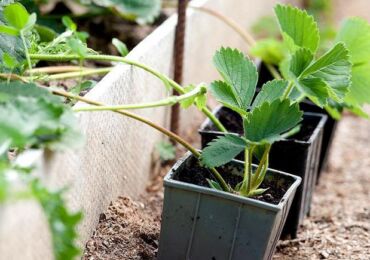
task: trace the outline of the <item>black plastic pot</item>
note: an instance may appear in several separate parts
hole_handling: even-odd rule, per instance
[[[309,112],[321,113],[327,115],[327,120],[324,127],[324,132],[323,136],[321,152],[320,156],[319,169],[317,181],[318,182],[321,174],[324,170],[325,171],[328,165],[328,160],[330,153],[334,137],[337,129],[338,121],[332,118],[326,111],[326,110],[319,107],[307,100],[306,100],[299,104],[302,111]]]
[[[322,141],[320,158],[318,175],[317,180],[318,181],[320,176],[322,172],[326,170],[329,156],[330,154],[332,143],[337,127],[338,121],[334,119],[328,114],[326,110],[319,107],[310,101],[306,100],[302,102],[301,101],[300,106],[301,110],[305,112],[309,112],[325,114],[328,117],[324,127],[324,132]],[[258,61],[257,64],[259,76],[257,87],[257,91],[258,93],[263,84],[273,79],[273,78],[262,61]]]
[[[281,185],[286,184],[286,190],[279,202],[274,204],[251,198],[247,198],[202,186],[184,182],[179,180],[186,170],[195,167],[199,167],[197,160],[189,153],[179,160],[164,178],[164,198],[158,259],[162,260],[189,259],[194,260],[203,259],[256,260],[271,259],[296,190],[302,178],[274,170],[268,170],[265,180]],[[243,168],[243,162],[234,160],[222,168],[231,176],[242,176]],[[194,173],[190,171],[190,176]]]
[[[304,113],[301,132],[288,139],[274,143],[270,152],[269,167],[278,170],[293,174],[302,178],[302,184],[298,188],[282,234],[283,239],[289,235],[295,239],[298,228],[305,216],[309,214],[312,197],[315,186],[318,171],[321,146],[324,125],[327,119],[326,115],[314,113]],[[242,120],[238,114],[231,110],[225,107],[218,107],[213,112],[216,116],[224,125],[228,131],[235,133],[242,134]],[[208,118],[202,125],[200,131],[202,142],[202,147],[204,147],[211,141],[217,137],[223,135],[223,133],[215,130],[214,126]],[[236,157],[242,161],[244,157],[242,153]]]

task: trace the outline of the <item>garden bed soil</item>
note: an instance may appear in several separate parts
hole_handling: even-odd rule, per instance
[[[346,114],[340,124],[337,136],[334,141],[334,148],[330,158],[330,166],[328,172],[324,173],[315,193],[310,217],[306,219],[298,233],[298,238],[279,242],[273,259],[281,260],[320,259],[353,259],[366,260],[370,254],[370,206],[369,202],[370,192],[368,188],[370,184],[370,176],[368,172],[370,165],[370,122]],[[99,224],[93,235],[86,245],[84,259],[155,259],[158,247],[160,222],[163,198],[163,190],[162,181],[172,164],[170,163],[162,168],[153,177],[145,192],[139,200],[135,202],[127,198],[120,198],[111,204],[111,205],[100,219]]]

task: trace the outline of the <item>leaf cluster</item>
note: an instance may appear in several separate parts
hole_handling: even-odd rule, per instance
[[[254,156],[260,160],[261,167],[254,173],[251,172],[251,168],[252,159],[246,158],[245,172],[243,183],[237,186],[236,190],[241,194],[247,196],[251,196],[263,192],[263,190],[257,190],[262,181],[267,168],[268,160],[262,160],[261,153],[268,153],[269,147],[275,142],[282,139],[285,133],[295,127],[301,121],[302,113],[299,109],[298,104],[294,103],[288,98],[284,98],[284,93],[288,86],[288,82],[284,80],[276,80],[266,83],[258,95],[254,98],[258,79],[257,70],[254,64],[238,50],[229,48],[221,48],[213,57],[214,64],[223,79],[211,83],[210,88],[211,92],[216,99],[225,106],[237,112],[243,119],[244,135],[240,136],[228,134],[213,141],[203,150],[201,160],[204,165],[208,167],[218,167],[230,161],[236,156],[243,151],[251,157]],[[211,181],[212,187],[217,187]],[[249,181],[249,185],[245,184]]]
[[[321,55],[318,49],[320,45],[320,32],[317,24],[313,17],[306,12],[292,6],[279,4],[274,8],[280,29],[283,42],[279,42],[275,39],[266,39],[259,42],[252,50],[252,54],[261,57],[265,62],[279,66],[281,72],[285,79],[293,82],[295,96],[298,102],[306,97],[319,106],[325,107],[334,118],[339,118],[342,108],[347,108],[360,115],[367,116],[360,108],[365,103],[370,102],[367,97],[368,90],[365,84],[368,75],[366,71],[370,53],[370,28],[367,22],[358,18],[350,18],[343,23],[334,42],[327,52]],[[362,57],[359,61],[358,57]]]
[[[15,148],[22,150],[27,148],[48,147],[52,149],[69,147],[79,143],[82,139],[77,128],[77,123],[74,115],[69,107],[63,103],[61,99],[52,95],[48,90],[40,88],[33,84],[27,84],[15,81],[8,83],[0,83],[0,104],[2,113],[0,115],[0,143],[3,148],[7,143],[7,148]]]

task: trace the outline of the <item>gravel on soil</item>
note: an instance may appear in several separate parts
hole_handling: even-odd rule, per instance
[[[296,239],[279,241],[273,260],[280,260],[321,259],[366,260],[370,258],[370,121],[349,115],[345,115],[341,121],[336,135],[327,173],[323,173],[314,195],[310,218],[306,218],[300,230]],[[99,223],[93,235],[86,245],[84,259],[156,259],[158,244],[163,195],[162,179],[169,169],[169,164],[161,168],[158,174],[154,176],[140,200],[136,201],[121,197],[110,205],[106,212],[101,215]]]

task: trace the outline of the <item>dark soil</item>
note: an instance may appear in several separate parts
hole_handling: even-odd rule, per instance
[[[190,158],[184,162],[183,167],[176,172],[178,173],[174,175],[174,179],[184,182],[189,183],[209,188],[209,185],[206,179],[216,180],[212,174],[209,170],[205,168],[200,166],[199,162],[194,158]],[[258,200],[274,204],[279,204],[282,198],[293,182],[293,180],[289,178],[274,178],[274,175],[269,175],[265,177],[265,181],[261,184],[260,188],[268,188],[268,190],[261,195],[253,197]],[[236,185],[242,181],[243,168],[241,164],[237,165],[233,164],[234,165],[228,164],[217,169],[224,179],[231,187],[235,188]]]
[[[243,127],[242,120],[239,114],[228,108],[222,107],[218,112],[216,116],[221,122],[229,132],[236,133],[243,135]],[[288,139],[291,140],[308,141],[319,122],[319,119],[309,118],[304,117],[301,123],[301,127],[300,131],[296,134],[289,137]],[[204,130],[209,131],[219,131],[213,123],[209,123],[211,124],[206,125]]]

